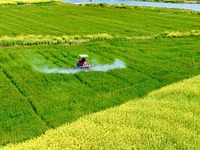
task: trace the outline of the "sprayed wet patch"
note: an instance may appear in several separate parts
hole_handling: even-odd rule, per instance
[[[118,59],[115,59],[114,63],[112,64],[99,65],[91,66],[91,67],[86,69],[78,68],[55,68],[43,67],[39,68],[34,66],[34,69],[40,72],[50,74],[54,73],[65,74],[74,74],[79,72],[83,72],[98,71],[105,72],[110,70],[117,69],[126,68],[126,66],[124,62]]]

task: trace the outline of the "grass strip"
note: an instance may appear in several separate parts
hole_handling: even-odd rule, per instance
[[[82,43],[90,41],[95,41],[100,40],[111,39],[115,38],[113,36],[105,33],[101,34],[89,35],[79,36],[81,35],[68,36],[57,36],[45,35],[47,36],[39,35],[22,35],[14,37],[4,36],[0,38],[0,46],[7,46],[24,45],[35,45],[48,44],[52,45],[59,44],[75,44]]]
[[[190,30],[192,31],[185,32],[181,32],[177,31],[173,32],[167,32],[167,31],[161,34],[146,36],[132,36],[134,37],[128,36],[125,37],[121,36],[114,36],[110,34],[105,33],[101,33],[92,35],[82,35],[66,36],[68,35],[62,36],[42,35],[21,35],[13,37],[6,36],[0,37],[0,46],[4,46],[29,45],[49,45],[66,44],[70,44],[68,45],[74,44],[78,44],[93,41],[99,41],[111,39],[124,39],[122,38],[131,39],[145,39],[164,38],[179,38],[192,37],[196,37],[200,36],[200,30]]]

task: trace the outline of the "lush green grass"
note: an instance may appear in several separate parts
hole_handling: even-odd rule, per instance
[[[2,144],[16,141],[37,135],[48,128],[54,128],[66,122],[71,122],[80,117],[91,112],[95,112],[124,103],[130,99],[142,97],[151,91],[174,82],[196,75],[200,73],[200,59],[199,46],[200,48],[199,38],[183,38],[179,39],[152,39],[119,41],[115,40],[89,43],[84,45],[64,46],[41,46],[19,47],[1,48],[0,54],[1,66],[1,74],[4,80],[11,83],[3,85],[7,87],[2,89],[1,97],[5,97],[1,102],[2,112],[4,117],[1,118],[1,130]],[[114,58],[118,58],[124,61],[127,65],[127,69],[120,69],[107,72],[98,72],[78,73],[74,75],[60,74],[45,74],[35,71],[33,66],[46,66],[64,68],[69,67],[74,67],[79,53],[86,53],[91,56],[89,60],[96,59],[101,64],[113,62]],[[29,132],[21,124],[31,124],[29,135],[27,135],[23,132]],[[23,119],[19,122],[19,118],[29,117],[29,115],[31,120]],[[11,93],[6,90],[10,87],[13,89]],[[17,107],[11,107],[14,100]],[[14,111],[18,115],[12,115]],[[33,111],[29,110],[32,105]],[[20,101],[23,97],[23,102]]]
[[[183,32],[193,30],[200,30],[200,20],[199,15],[192,14],[186,13],[192,11],[185,11],[185,13],[181,13],[182,11],[175,11],[171,10],[165,9],[163,11],[160,9],[157,10],[141,9],[137,7],[132,9],[118,9],[107,7],[103,8],[99,7],[77,6],[66,4],[59,4],[61,5],[43,6],[37,6],[33,5],[27,6],[13,6],[1,7],[0,12],[0,36],[33,35],[53,35],[57,36],[70,35],[85,35],[101,33],[105,33],[129,36],[138,35],[150,35],[155,34],[162,33],[166,31],[178,31]]]
[[[148,39],[148,36],[157,35],[161,35],[166,31],[179,31],[183,33],[193,30],[200,30],[200,19],[198,15],[194,13],[178,11],[173,11],[157,9],[155,10],[136,7],[132,9],[123,9],[81,6],[77,6],[66,4],[60,4],[58,5],[44,5],[38,6],[34,5],[14,6],[0,6],[0,40],[6,36],[12,39],[18,39],[18,37],[28,37],[32,35],[37,38],[41,36],[59,37],[66,36],[72,37],[77,35],[81,37],[106,33],[106,35],[112,35],[115,39],[96,39],[95,41],[77,45],[48,45],[26,46],[15,46],[7,47],[1,44],[0,51],[0,77],[1,81],[0,106],[0,112],[1,116],[0,121],[0,145],[4,145],[11,142],[17,142],[37,136],[48,129],[57,127],[67,122],[71,122],[86,114],[95,112],[124,103],[129,100],[142,97],[152,91],[177,81],[200,74],[200,48],[199,37],[166,38]],[[72,75],[64,74],[46,74],[38,72],[33,68],[45,66],[63,68],[74,67],[78,58],[78,53],[87,53],[90,57],[88,61],[92,63],[95,60],[102,64],[112,63],[115,58],[118,58],[126,63],[127,68],[114,70],[106,72],[83,72]]]
[[[200,103],[200,75],[168,86],[156,91],[152,92],[142,99],[135,99],[117,107],[86,116],[70,124],[66,124],[54,130],[49,130],[43,135],[35,139],[18,144],[13,144],[3,148],[2,150],[29,149],[108,149],[171,149],[184,149],[197,150],[200,146],[199,136],[200,128],[200,109],[199,111]]]

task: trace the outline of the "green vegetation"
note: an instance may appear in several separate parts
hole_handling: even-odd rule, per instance
[[[194,30],[200,30],[199,21],[200,23],[200,18],[197,12],[186,10],[184,11],[175,9],[173,14],[173,9],[158,9],[154,8],[150,9],[137,7],[132,9],[118,9],[107,7],[104,8],[100,7],[94,7],[86,6],[88,7],[69,5],[71,4],[59,4],[61,5],[41,6],[32,5],[24,6],[11,6],[1,7],[0,12],[0,17],[1,21],[0,28],[0,37],[7,36],[32,35],[44,35],[42,36],[51,35],[57,36],[70,35],[93,35],[101,33],[107,33],[113,35],[136,36],[147,36],[155,34],[159,34],[163,33],[167,31],[172,32],[176,31],[183,32]]]
[[[178,38],[181,37],[189,37],[200,36],[200,30],[191,30],[193,31],[183,32],[182,33],[178,31],[174,32],[166,32],[162,35],[160,36],[165,37],[171,38],[174,37]]]
[[[170,11],[169,7],[168,9],[158,8],[160,7],[156,7],[138,6],[128,5],[121,3],[123,4],[114,4],[98,3],[81,3],[78,5],[83,6],[98,7],[102,7],[106,8],[104,7],[111,8],[126,9],[141,9],[145,10],[144,9],[146,10],[163,11],[161,12],[165,11],[169,11],[167,12],[174,10],[172,11],[174,12],[181,12],[180,9],[178,9],[172,8]],[[199,12],[195,11],[197,12],[185,10],[184,9],[181,11],[187,11],[191,13],[191,12],[193,13],[197,13],[199,14],[200,12],[198,11]],[[200,3],[197,1],[195,1],[195,3]],[[154,2],[152,1],[150,0],[150,2]],[[169,1],[170,3],[170,0]]]
[[[27,35],[25,36],[21,35],[16,37],[12,37],[4,36],[0,38],[0,46],[8,46],[25,45],[42,45],[46,44],[48,45],[65,44],[78,44],[91,41],[94,41],[107,39],[111,39],[115,38],[111,35],[107,34],[97,34],[93,35],[87,35],[81,36],[77,35],[73,36],[60,36],[62,37],[48,35],[44,36],[40,35]]]
[[[23,141],[40,135],[47,130],[56,128],[66,123],[70,123],[85,115],[119,105],[132,99],[137,99],[145,96],[150,92],[172,83],[200,74],[200,45],[199,41],[200,19],[198,13],[191,11],[160,9],[156,9],[133,7],[130,9],[117,9],[113,7],[79,6],[59,3],[59,5],[48,5],[2,6],[0,10],[0,77],[1,81],[0,106],[0,112],[1,116],[0,121],[0,145],[4,145],[15,142]],[[103,64],[112,63],[116,57],[126,63],[127,68],[113,70],[106,72],[83,72],[71,75],[65,74],[46,74],[38,72],[34,67],[42,67],[73,68],[76,64],[79,52],[89,54],[89,62]],[[167,105],[170,105],[170,101],[166,101]],[[180,144],[180,147],[186,147]]]
[[[198,3],[196,4],[200,3],[200,0],[143,0],[141,1],[155,2],[159,2],[172,3],[191,3],[193,4]]]
[[[55,4],[61,1],[59,0],[1,0],[0,3],[0,5],[20,5],[35,4]]]
[[[200,105],[200,75],[168,86],[156,91],[152,92],[143,98],[130,101],[118,107],[117,107],[86,116],[70,124],[64,125],[54,130],[50,130],[38,138],[22,143],[5,147],[1,150],[12,150],[19,149],[23,150],[30,149],[83,149],[148,149],[199,149],[200,145],[199,137],[200,127],[200,113],[199,109]]]
[[[193,31],[183,32],[178,32],[180,31],[172,32],[166,32],[162,34],[155,35],[143,37],[139,36],[127,37],[123,37],[117,36],[115,37],[111,35],[107,34],[100,34],[90,35],[86,35],[78,36],[80,35],[70,36],[60,36],[62,37],[57,36],[45,35],[47,36],[37,35],[27,35],[25,36],[21,35],[16,37],[12,37],[4,36],[0,38],[0,46],[7,46],[26,45],[48,45],[67,44],[78,44],[87,42],[104,40],[113,39],[122,39],[120,40],[127,39],[142,39],[146,38],[150,39],[157,38],[171,38],[190,37],[196,37],[200,36],[200,30],[191,30]]]
[[[199,44],[199,38],[182,39],[149,39],[126,41],[106,41],[89,43],[82,45],[67,46],[63,45],[57,46],[44,46],[14,47],[2,48],[0,54],[1,60],[2,76],[12,83],[5,84],[1,96],[5,98],[1,103],[1,113],[4,117],[1,120],[1,135],[4,136],[2,144],[12,140],[12,142],[24,139],[30,136],[35,136],[41,133],[41,126],[44,126],[43,131],[47,128],[54,128],[66,122],[71,122],[80,117],[86,114],[99,111],[103,109],[121,104],[131,99],[141,97],[156,89],[182,79],[187,78],[200,73]],[[91,57],[89,61],[92,62],[94,58],[102,64],[112,62],[114,58],[118,58],[126,62],[127,69],[122,69],[110,71],[106,73],[100,72],[79,73],[74,75],[52,74],[43,74],[34,70],[34,66],[45,66],[63,68],[69,68],[74,67],[79,53],[88,53]],[[21,134],[21,138],[17,137],[18,133],[29,132],[20,124],[27,124],[27,121],[32,124],[31,126],[34,130],[30,129],[29,136]],[[33,114],[35,110],[35,117],[27,114],[27,109],[30,114],[30,107],[33,107]],[[6,89],[12,87],[17,93],[10,93]],[[19,107],[11,107],[14,99],[18,104],[13,105]],[[30,116],[31,120],[27,120],[23,118]],[[25,101],[21,102],[22,97]],[[22,118],[20,122],[18,118]],[[33,123],[39,121],[41,123]],[[16,94],[21,95],[21,98]],[[13,116],[13,111],[15,115]]]

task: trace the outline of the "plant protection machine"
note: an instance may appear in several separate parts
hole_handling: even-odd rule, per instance
[[[89,68],[89,64],[86,59],[87,59],[88,55],[86,54],[79,54],[79,60],[77,62],[77,67],[75,68],[83,68],[81,69]]]

